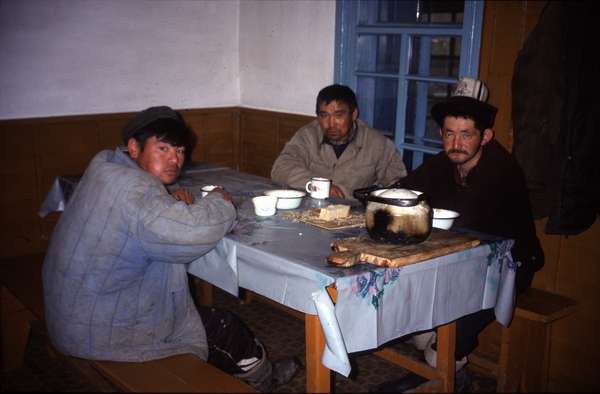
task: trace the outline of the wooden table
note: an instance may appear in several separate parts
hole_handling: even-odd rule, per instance
[[[315,292],[322,294],[326,291],[335,305],[335,324],[343,335],[344,351],[339,356],[347,358],[347,353],[379,348],[388,341],[414,332],[437,327],[437,369],[385,349],[375,353],[433,381],[423,389],[435,391],[453,391],[454,385],[455,319],[482,309],[494,307],[499,300],[511,303],[514,277],[503,278],[499,273],[509,271],[511,260],[504,251],[511,249],[507,240],[489,240],[470,250],[453,253],[401,268],[387,269],[364,265],[346,269],[332,266],[327,263],[332,241],[343,237],[364,235],[364,229],[353,229],[329,231],[302,223],[294,223],[282,219],[279,214],[269,218],[258,218],[254,215],[250,199],[268,189],[279,188],[268,179],[224,168],[205,167],[191,170],[179,183],[199,195],[200,188],[207,184],[222,184],[232,195],[238,210],[239,224],[211,252],[190,264],[188,272],[237,296],[238,288],[247,289],[295,311],[305,320],[307,392],[331,392],[331,371],[321,363],[326,340],[313,298]],[[67,202],[61,199],[60,184],[56,182],[52,193],[44,202],[44,211],[53,211]],[[357,325],[369,324],[386,330],[386,336],[374,338],[365,334],[373,330],[364,330],[357,334],[348,330]],[[413,278],[420,278],[421,299],[416,300],[403,294]],[[471,289],[460,290],[452,283],[467,274]],[[210,285],[204,283],[205,302],[211,303]],[[307,197],[300,209],[307,209],[318,203]],[[421,308],[427,310],[427,320],[415,315]],[[384,310],[377,314],[377,305]],[[500,286],[501,281],[506,281],[507,286]]]
[[[374,352],[374,354],[388,361],[408,370],[425,377],[431,381],[419,386],[423,391],[434,392],[454,392],[455,370],[454,366],[455,336],[456,325],[454,321],[437,327],[437,359],[436,368],[390,349],[384,349]],[[331,375],[331,371],[320,362],[326,342],[318,315],[302,314],[284,307],[284,311],[304,320],[305,324],[306,386],[306,392],[313,393],[328,393],[333,391]],[[198,301],[203,305],[209,306],[213,304],[212,284],[197,278],[195,282]],[[332,299],[336,299],[336,287],[327,287],[328,292]],[[252,293],[247,293],[246,302],[252,301]]]

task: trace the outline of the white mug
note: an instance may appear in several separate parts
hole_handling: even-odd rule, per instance
[[[255,212],[257,216],[273,216],[276,212],[276,207],[278,198],[274,196],[268,196],[258,196],[251,199],[254,205]]]
[[[312,198],[319,199],[327,199],[330,193],[331,181],[330,179],[317,177],[313,177],[306,185],[306,191],[310,194]]]

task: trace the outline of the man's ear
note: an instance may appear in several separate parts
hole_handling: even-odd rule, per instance
[[[484,130],[482,139],[481,144],[482,146],[486,144],[493,139],[494,133],[495,132],[491,129],[489,128]]]
[[[352,113],[352,120],[355,121],[358,117],[358,108],[355,108]]]
[[[131,138],[128,140],[127,147],[130,157],[134,160],[138,158],[141,150],[139,144],[135,138]]]

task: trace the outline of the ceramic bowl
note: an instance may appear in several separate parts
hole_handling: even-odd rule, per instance
[[[263,193],[268,196],[273,196],[278,197],[276,209],[295,209],[299,207],[301,203],[303,198],[306,194],[305,192],[296,190],[288,189],[278,189],[266,191]]]
[[[459,215],[459,213],[455,211],[443,209],[435,208],[433,210],[433,222],[432,226],[435,228],[444,229],[449,229],[453,226],[454,221]]]
[[[256,216],[273,216],[276,212],[277,197],[264,195],[262,196],[258,196],[251,199],[254,205]]]

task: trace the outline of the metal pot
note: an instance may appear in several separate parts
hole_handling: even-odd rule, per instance
[[[425,241],[431,233],[433,216],[433,211],[427,201],[426,196],[422,193],[405,189],[381,189],[371,192],[366,198],[366,225],[368,233],[373,240],[380,242],[399,244],[415,244]]]

